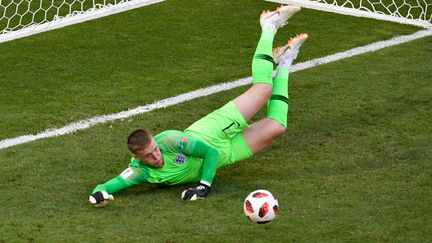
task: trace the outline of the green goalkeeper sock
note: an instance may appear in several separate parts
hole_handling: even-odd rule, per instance
[[[255,52],[252,62],[252,73],[253,83],[262,83],[272,85],[272,81],[273,65],[274,64],[272,52],[273,42],[276,32],[266,29],[262,29],[262,33]]]
[[[274,80],[273,85],[272,95],[268,103],[268,113],[267,117],[279,122],[282,126],[287,127],[288,103],[288,87],[289,67],[282,67],[278,66],[276,76]]]

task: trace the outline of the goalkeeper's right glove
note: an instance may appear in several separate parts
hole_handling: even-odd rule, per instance
[[[114,200],[114,198],[111,194],[110,196],[106,191],[98,191],[89,196],[89,202],[95,207],[100,207],[105,206],[108,202],[108,200]]]

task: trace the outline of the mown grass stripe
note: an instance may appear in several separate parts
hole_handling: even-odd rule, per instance
[[[178,104],[195,99],[249,84],[251,83],[252,79],[251,77],[244,78],[207,87],[185,93],[172,97],[157,101],[156,102],[117,113],[105,115],[77,121],[60,128],[48,129],[39,133],[26,135],[5,139],[0,141],[0,149],[3,149],[45,138],[54,137],[72,133],[81,130],[89,128],[96,125],[116,120],[123,119],[133,116],[146,113],[158,109]],[[381,41],[334,54],[293,65],[291,72],[295,72],[344,59],[370,52],[377,51],[384,48],[405,43],[432,35],[432,30],[421,30],[410,35],[398,36],[389,40]]]

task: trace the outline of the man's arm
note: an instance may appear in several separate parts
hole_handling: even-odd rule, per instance
[[[200,183],[196,188],[190,188],[182,192],[182,200],[188,200],[193,201],[197,199],[204,198],[207,196],[210,191],[210,188],[216,173],[217,169],[217,165],[219,157],[219,152],[215,148],[211,146],[206,143],[194,138],[190,137],[186,137],[194,146],[190,147],[189,151],[185,152],[190,155],[203,158],[203,170]]]
[[[201,178],[200,185],[196,188],[191,188],[182,192],[182,197],[185,200],[195,200],[199,198],[203,198],[207,196],[210,190],[210,188],[217,170],[217,166],[219,157],[219,153],[217,149],[212,146],[201,140],[184,134],[179,132],[180,133],[175,133],[169,134],[165,136],[161,144],[163,148],[170,151],[174,151],[183,153],[186,155],[201,158],[203,159],[203,170]]]
[[[185,154],[197,157],[203,158],[203,170],[200,183],[210,187],[212,183],[216,173],[217,169],[217,165],[219,157],[219,152],[212,146],[208,145],[208,144],[197,139],[190,137],[186,138],[195,146],[191,146],[192,149],[189,149],[189,151],[185,151]]]
[[[144,177],[142,176],[142,172],[136,168],[130,167],[125,170],[119,175],[113,178],[102,184],[97,185],[93,191],[89,198],[90,203],[97,207],[103,206],[107,204],[108,200],[112,200],[115,198],[111,195],[128,188],[134,185],[137,185],[145,181]]]

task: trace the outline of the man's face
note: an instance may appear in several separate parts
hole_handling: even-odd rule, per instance
[[[137,159],[152,167],[159,168],[163,167],[164,164],[161,152],[156,142],[153,137],[151,137],[151,141],[149,145],[138,150],[136,154],[134,155],[136,159]]]

